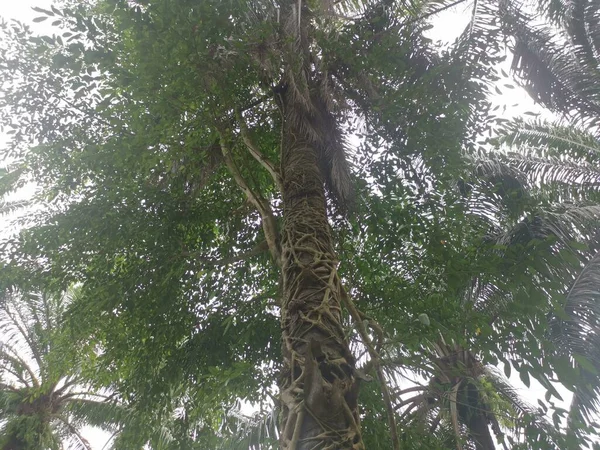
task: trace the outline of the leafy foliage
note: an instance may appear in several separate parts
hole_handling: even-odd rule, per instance
[[[281,360],[282,311],[281,254],[290,214],[283,206],[287,171],[282,133],[288,125],[315,149],[328,201],[328,210],[343,282],[349,294],[340,322],[358,365],[350,374],[361,381],[359,401],[365,448],[387,448],[493,448],[493,437],[515,448],[579,448],[594,430],[579,421],[597,408],[597,336],[598,156],[595,136],[568,127],[518,121],[504,126],[497,143],[512,146],[512,152],[485,151],[482,135],[495,125],[488,98],[502,54],[502,33],[517,35],[517,65],[539,99],[594,126],[586,81],[571,83],[571,62],[544,32],[523,27],[528,16],[504,2],[478,1],[470,24],[454,45],[441,51],[425,37],[429,14],[444,2],[300,2],[296,2],[163,0],[136,2],[112,0],[86,3],[66,0],[50,10],[37,9],[41,20],[52,19],[57,35],[37,37],[19,23],[2,23],[0,119],[11,134],[5,154],[18,162],[5,185],[12,187],[32,176],[42,188],[34,225],[6,244],[4,255],[11,270],[23,268],[59,293],[76,284],[79,292],[67,307],[68,349],[99,345],[81,360],[81,375],[114,393],[131,414],[113,445],[117,448],[273,448],[285,430],[276,430],[282,399],[276,383],[286,372]],[[555,423],[547,422],[556,377],[576,392],[570,421],[582,430],[577,437],[560,430],[560,408],[553,408]],[[534,377],[548,390],[546,402],[535,408],[523,402],[493,367],[502,363],[507,378],[513,369],[527,386]],[[80,403],[68,416],[95,424],[123,419],[112,405]],[[245,415],[241,404],[254,404],[257,415]],[[551,76],[539,68],[550,57]],[[419,381],[404,387],[410,376]]]

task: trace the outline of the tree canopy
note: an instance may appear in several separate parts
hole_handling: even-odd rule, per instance
[[[537,20],[548,20],[548,28],[532,26],[532,14],[516,2],[477,1],[469,25],[453,44],[442,47],[426,37],[433,17],[452,2],[284,0],[101,0],[86,2],[62,0],[49,9],[37,8],[38,21],[51,21],[55,35],[36,35],[20,22],[0,23],[0,122],[9,139],[3,151],[9,167],[0,180],[0,194],[34,181],[38,189],[26,226],[3,242],[1,279],[8,288],[59,300],[64,292],[77,291],[54,325],[66,347],[91,349],[77,359],[82,380],[111,394],[109,425],[116,421],[115,449],[150,448],[415,449],[565,449],[596,445],[600,362],[598,298],[600,275],[598,140],[591,90],[595,81],[594,2],[569,7],[584,11],[585,27],[551,3],[541,2]],[[561,123],[504,119],[495,113],[490,98],[508,47],[514,54],[513,70],[535,99],[563,116]],[[534,378],[548,393],[534,406],[523,400],[508,378],[515,372],[527,388]],[[572,45],[562,48],[548,37],[550,27],[564,26]],[[567,410],[563,406],[558,384],[575,393]]]

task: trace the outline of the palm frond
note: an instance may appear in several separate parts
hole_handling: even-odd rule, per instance
[[[597,168],[600,163],[600,141],[592,133],[578,127],[543,121],[526,121],[518,119],[503,127],[498,138],[498,143],[539,157],[568,157]]]
[[[597,230],[600,217],[600,205],[589,205],[565,204],[546,211],[543,215],[547,230],[557,237],[568,247],[575,241],[582,241],[590,244],[592,239],[597,237]]]
[[[507,31],[514,39],[512,69],[522,80],[526,89],[536,101],[556,112],[591,127],[597,127],[600,119],[600,93],[597,88],[597,72],[595,63],[591,66],[589,58],[581,54],[582,45],[566,36],[566,32],[558,31],[554,28],[542,24],[534,25],[534,18],[514,9],[508,9]]]
[[[513,308],[515,303],[529,298],[524,287],[514,285],[509,279],[522,271],[523,260],[535,261],[530,269],[535,276],[531,279],[530,286],[535,286],[545,298],[549,295],[542,286],[546,282],[561,281],[565,287],[574,281],[591,252],[575,242],[583,242],[595,245],[597,238],[597,228],[600,221],[600,206],[567,206],[561,205],[524,218],[506,231],[500,228],[486,236],[486,241],[490,244],[482,247],[484,258],[499,258],[498,272],[485,274],[475,277],[471,285],[463,294],[466,300],[478,310],[490,317],[491,322]]]
[[[72,423],[79,425],[91,425],[109,431],[115,431],[118,425],[128,422],[133,415],[127,408],[120,404],[108,401],[96,401],[78,398],[80,399],[71,399],[65,409]]]
[[[564,25],[572,19],[575,6],[576,0],[541,0],[537,2],[538,10],[545,16],[549,18],[551,22],[557,25]]]
[[[573,367],[578,367],[581,374],[581,379],[575,386],[573,404],[576,409],[572,414],[583,418],[589,422],[600,409],[600,261],[600,252],[589,260],[571,286],[566,296],[563,313],[551,320],[552,339],[561,353],[565,353],[570,359]]]
[[[544,413],[524,400],[517,390],[501,375],[494,369],[487,367],[481,379],[490,385],[491,389],[488,394],[496,397],[496,400],[492,401],[494,408],[494,413],[509,431],[517,436],[521,434],[524,429],[532,428],[537,430],[539,435],[549,438],[560,438],[560,433],[546,418]]]
[[[224,418],[221,431],[224,437],[222,449],[231,449],[265,450],[277,448],[279,440],[278,421],[276,408],[264,413],[257,413],[251,416],[243,415],[239,409],[239,404]]]
[[[593,166],[585,163],[572,161],[555,157],[537,158],[519,154],[510,155],[512,164],[526,174],[531,184],[541,186],[552,184],[564,184],[571,188],[578,187],[590,190],[594,192],[600,190],[600,170]]]
[[[597,69],[598,59],[598,32],[593,28],[598,26],[598,2],[581,0],[574,0],[566,20],[562,25],[566,31],[574,47],[574,51],[584,67],[588,68],[592,72]]]

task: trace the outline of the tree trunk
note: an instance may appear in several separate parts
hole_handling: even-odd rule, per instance
[[[327,449],[334,450],[364,450],[360,432],[357,402],[358,382],[355,376],[355,362],[350,352],[341,323],[341,300],[342,288],[338,275],[329,224],[327,218],[325,192],[316,151],[291,124],[295,123],[286,113],[282,153],[283,207],[282,251],[283,289],[281,320],[283,335],[282,347],[284,359],[284,369],[281,382],[282,423],[281,448],[287,450]]]
[[[495,450],[495,446],[490,429],[487,416],[492,414],[488,405],[483,401],[476,385],[470,382],[462,382],[459,398],[460,404],[458,408],[460,419],[467,427],[468,433],[475,443],[476,450]]]

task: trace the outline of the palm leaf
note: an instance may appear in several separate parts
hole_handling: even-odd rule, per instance
[[[69,417],[71,422],[78,425],[87,425],[94,426],[109,431],[115,431],[119,424],[127,423],[132,414],[128,409],[118,403],[107,401],[95,401],[83,398],[71,399],[65,410]]]
[[[564,17],[570,26],[557,32],[556,28],[542,24],[532,25],[534,18],[514,8],[507,7],[506,32],[514,38],[512,69],[522,80],[526,89],[535,100],[556,112],[591,127],[597,127],[600,114],[600,93],[597,88],[598,73],[596,60],[587,38],[580,33],[582,22],[576,18],[579,10],[574,1],[571,13]],[[556,11],[555,5],[550,10]],[[570,28],[572,34],[567,33]]]
[[[600,409],[600,298],[600,252],[589,260],[569,289],[564,304],[564,312],[552,321],[552,338],[560,352],[566,353],[574,367],[579,367],[581,378],[575,385],[572,416],[584,418],[588,422],[593,421],[593,415],[598,413]]]
[[[597,168],[600,161],[600,143],[594,135],[578,127],[543,121],[525,121],[518,119],[503,127],[498,138],[498,143],[519,150],[523,150],[527,153],[541,157],[557,157],[566,156],[583,163],[592,165]]]
[[[242,414],[239,410],[239,404],[224,418],[222,431],[224,435],[223,445],[222,449],[236,449],[261,450],[274,449],[278,447],[279,437],[277,414],[276,409],[272,409],[270,412],[260,413],[250,416]]]
[[[546,434],[550,436],[556,433],[556,429],[553,426],[539,410],[524,400],[516,389],[501,375],[494,369],[487,367],[482,378],[491,385],[493,394],[498,396],[500,401],[493,402],[496,408],[495,413],[503,424],[513,432],[517,433],[525,427],[533,427],[538,429],[542,434]]]

